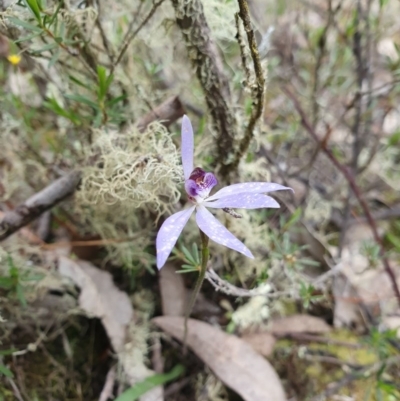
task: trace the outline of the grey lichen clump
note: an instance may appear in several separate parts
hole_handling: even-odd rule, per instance
[[[178,184],[182,179],[182,175],[178,153],[170,135],[166,129],[160,124],[155,123],[149,126],[145,133],[141,133],[134,127],[130,127],[125,133],[113,132],[98,132],[89,159],[95,160],[94,166],[84,167],[81,189],[79,193],[80,199],[85,203],[103,207],[112,206],[114,211],[121,207],[124,211],[140,208],[145,205],[163,214],[171,204],[175,204],[179,199],[180,195]]]
[[[81,189],[77,193],[75,204],[75,212],[85,223],[85,228],[97,233],[104,239],[118,239],[108,245],[107,259],[131,268],[139,265],[151,269],[152,257],[146,248],[152,245],[152,233],[157,215],[160,216],[179,201],[181,184],[183,175],[178,153],[169,132],[160,123],[152,123],[143,134],[135,126],[129,126],[124,133],[117,132],[97,131],[93,145],[87,152],[86,159],[94,165],[83,168]]]

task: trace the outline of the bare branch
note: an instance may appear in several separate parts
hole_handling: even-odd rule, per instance
[[[254,31],[252,27],[248,3],[247,0],[238,0],[239,6],[239,16],[243,23],[249,45],[251,58],[252,58],[255,76],[255,82],[252,86],[252,91],[253,105],[250,118],[246,128],[245,134],[239,145],[238,149],[235,153],[234,161],[226,167],[226,174],[231,171],[236,169],[241,159],[246,153],[252,138],[254,137],[254,130],[256,125],[262,114],[264,106],[264,97],[265,79],[257,44],[256,41]],[[242,63],[244,62],[242,55]]]
[[[188,54],[204,92],[207,105],[212,118],[214,128],[217,133],[215,140],[217,149],[217,160],[221,167],[221,174],[223,178],[227,178],[227,173],[225,167],[229,162],[233,155],[234,149],[234,140],[236,128],[236,124],[234,116],[229,105],[230,99],[229,83],[224,73],[222,61],[220,56],[214,43],[211,39],[210,29],[207,23],[201,1],[197,0],[186,1],[182,0],[171,0],[175,10],[176,20],[179,27],[185,40]]]
[[[73,171],[52,183],[41,191],[37,193],[13,210],[6,213],[0,223],[0,241],[6,238],[22,227],[26,225],[38,217],[44,212],[50,209],[64,199],[73,194],[79,183],[81,178],[81,174],[80,171]]]
[[[297,98],[295,96],[289,89],[285,88],[284,91],[292,101],[301,119],[301,123],[306,130],[317,144],[320,144],[322,150],[334,165],[343,175],[347,181],[352,191],[356,197],[360,205],[363,210],[368,223],[370,227],[375,241],[378,245],[380,250],[380,256],[382,260],[384,268],[391,282],[393,291],[400,306],[400,291],[397,283],[395,274],[391,267],[387,258],[385,255],[385,251],[382,240],[379,235],[376,223],[371,213],[370,209],[361,192],[356,182],[352,171],[346,166],[341,164],[332,151],[328,148],[326,143],[321,143],[316,132],[309,121]]]
[[[178,96],[173,96],[151,111],[141,118],[137,124],[137,126],[140,131],[144,131],[148,125],[152,122],[156,120],[162,121],[165,126],[167,127],[173,122],[184,115],[184,111],[183,106]]]
[[[249,297],[262,296],[272,298],[280,297],[284,295],[289,295],[289,293],[278,292],[274,292],[270,293],[268,288],[258,288],[250,290],[239,288],[233,285],[219,277],[215,271],[211,268],[209,268],[206,273],[205,277],[216,290],[224,293],[228,295],[239,297]]]

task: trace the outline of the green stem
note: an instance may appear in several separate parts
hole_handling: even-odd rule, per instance
[[[187,335],[188,330],[187,323],[195,303],[197,297],[199,293],[204,280],[207,268],[207,264],[209,259],[209,252],[208,243],[209,239],[207,235],[200,230],[201,243],[202,247],[201,250],[202,254],[199,275],[196,282],[195,287],[191,296],[190,301],[185,313],[184,327],[183,348],[184,353],[186,353],[186,349]]]

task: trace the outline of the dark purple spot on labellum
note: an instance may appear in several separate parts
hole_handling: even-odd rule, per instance
[[[206,174],[206,172],[202,169],[200,167],[196,167],[192,172],[189,178],[197,183],[201,182],[204,178]]]
[[[189,196],[194,197],[198,196],[204,199],[204,198],[208,196],[211,190],[218,182],[216,178],[213,173],[209,172],[205,172],[202,168],[196,167],[192,172],[189,178],[185,184],[185,189]]]

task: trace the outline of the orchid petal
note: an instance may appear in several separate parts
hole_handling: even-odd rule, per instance
[[[182,160],[184,175],[185,180],[187,180],[192,172],[194,167],[193,163],[194,153],[194,140],[193,129],[189,118],[185,114],[182,119],[181,138],[181,148]]]
[[[269,208],[279,208],[280,206],[274,199],[266,195],[262,194],[243,193],[236,195],[230,195],[219,199],[214,201],[206,201],[201,204],[206,207],[215,208],[242,208],[246,209]]]
[[[195,209],[195,205],[190,208],[174,214],[165,220],[160,229],[157,235],[156,243],[157,253],[157,266],[159,270],[163,267],[167,259],[175,245],[177,240],[183,229]]]
[[[249,257],[254,259],[254,257],[248,248],[230,232],[203,206],[197,206],[196,220],[197,224],[202,231],[210,238],[214,241],[220,244],[237,251]]]
[[[229,195],[245,193],[249,193],[257,194],[275,191],[280,190],[288,190],[286,189],[292,190],[291,188],[283,186],[279,184],[274,183],[256,182],[251,182],[249,183],[244,183],[234,184],[223,188],[218,191],[213,195],[206,200],[208,201],[215,200]]]

